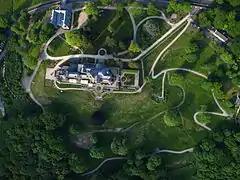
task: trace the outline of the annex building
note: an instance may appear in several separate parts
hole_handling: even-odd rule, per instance
[[[65,9],[59,9],[61,8],[53,10],[52,9],[51,19],[51,23],[56,27],[62,27],[64,29],[70,29],[71,25],[71,13],[70,11]]]

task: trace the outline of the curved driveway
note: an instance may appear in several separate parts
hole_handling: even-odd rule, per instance
[[[44,59],[55,60],[55,61],[63,59],[78,58],[82,58],[86,57],[87,58],[104,59],[108,59],[121,60],[127,62],[133,61],[137,61],[138,60],[144,56],[152,49],[162,41],[173,32],[179,28],[186,20],[190,18],[190,14],[188,15],[180,21],[178,23],[174,24],[172,28],[160,38],[155,42],[148,48],[145,50],[141,52],[141,54],[136,57],[132,59],[127,59],[114,57],[113,55],[106,55],[102,56],[100,55],[84,54],[80,54],[61,56],[55,57],[51,56],[47,53],[47,49],[49,45],[52,41],[54,39],[59,35],[63,33],[64,33],[64,31],[57,33],[52,37],[51,37],[45,45],[44,47],[44,51],[41,57]],[[106,7],[106,9],[112,9],[112,7]],[[135,25],[134,27],[136,27]]]

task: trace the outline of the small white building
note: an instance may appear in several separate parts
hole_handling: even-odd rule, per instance
[[[69,10],[59,9],[54,9],[56,10],[52,10],[51,21],[52,24],[57,27],[58,26],[62,27],[64,29],[70,29],[71,25],[71,12]]]
[[[229,41],[228,37],[227,37],[221,33],[216,29],[215,30],[209,29],[207,30],[215,37],[219,40],[224,43],[227,43],[228,39]]]

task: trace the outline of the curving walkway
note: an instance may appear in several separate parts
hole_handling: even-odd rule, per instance
[[[157,63],[165,52],[174,44],[187,29],[190,25],[191,23],[191,19],[188,19],[188,22],[184,29],[174,38],[172,42],[165,47],[159,54],[157,58],[155,60],[152,66],[149,74],[152,74],[150,73],[154,74],[154,69]]]
[[[128,127],[124,128],[120,128],[108,129],[92,130],[92,131],[82,133],[76,136],[81,136],[90,134],[95,133],[102,133],[106,132],[117,133],[126,133],[132,129],[134,127],[140,124],[141,123],[138,122],[134,123]]]
[[[233,116],[229,114],[223,109],[215,96],[214,92],[212,90],[212,93],[214,100],[218,107],[221,111],[223,113],[211,112],[205,112],[199,111],[194,114],[194,119],[195,123],[199,125],[205,129],[209,131],[211,131],[211,128],[207,126],[205,125],[207,124],[201,123],[197,120],[197,116],[200,114],[206,114],[215,115],[223,117],[231,117]]]
[[[177,71],[177,70],[189,72],[201,77],[206,78],[204,79],[208,79],[207,75],[206,77],[205,75],[193,70],[184,68],[171,68],[164,70],[159,73],[156,75],[155,76],[152,72],[152,78],[155,79],[162,75],[163,73],[162,84],[162,91],[161,96],[160,98],[164,99],[165,89],[165,83],[166,77],[168,72],[173,71]]]
[[[134,18],[130,12],[128,7],[125,7],[125,8],[129,15],[132,23],[133,29],[133,41],[136,42],[136,36],[137,28],[136,23]]]
[[[30,97],[36,104],[40,106],[43,111],[44,111],[44,109],[42,105],[34,96],[32,92],[31,87],[32,82],[34,79],[38,70],[39,69],[42,62],[42,60],[39,60],[35,69],[33,73],[30,77],[29,81],[25,88],[27,93],[28,93]]]
[[[177,154],[181,154],[189,152],[193,152],[194,148],[191,148],[180,151],[168,150],[163,149],[165,150],[161,150],[158,148],[155,149],[155,154],[162,153],[168,153]]]
[[[106,162],[116,160],[126,160],[129,158],[125,157],[111,157],[113,158],[108,158],[103,161],[94,169],[90,171],[86,172],[80,175],[83,176],[84,176],[92,174],[99,170]]]
[[[108,158],[103,161],[94,169],[90,171],[86,172],[80,175],[83,176],[84,176],[92,174],[99,170],[106,162],[116,160],[126,160],[129,158],[127,157],[111,157],[113,158]],[[158,148],[156,148],[153,153],[150,154],[145,157],[148,157],[154,154],[164,153],[179,154],[183,154],[189,152],[193,152],[194,149],[192,148],[187,149],[179,151],[171,150],[166,150],[168,149],[161,150]]]
[[[47,59],[56,61],[64,59],[77,58],[87,58],[102,59],[106,59],[121,60],[124,62],[136,61],[143,57],[144,56],[157,45],[161,43],[164,39],[180,27],[184,22],[190,18],[190,14],[189,14],[180,21],[172,26],[172,28],[154,43],[149,47],[145,50],[141,52],[141,54],[136,57],[132,59],[119,58],[115,57],[112,55],[104,55],[104,56],[88,54],[77,54],[73,55],[59,56],[55,57],[51,56],[47,53],[47,49],[50,43],[58,36],[66,32],[67,31],[59,31],[48,40],[44,47],[44,50],[41,56],[41,59]],[[130,15],[130,16],[132,20],[134,32],[136,32],[136,26],[134,18]],[[107,9],[116,9],[113,7],[100,7],[98,8]],[[85,8],[80,8],[83,9]],[[125,8],[128,9],[130,8]],[[72,30],[74,30],[73,28]]]

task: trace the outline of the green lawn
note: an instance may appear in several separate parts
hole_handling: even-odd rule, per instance
[[[12,1],[10,0],[0,0],[0,15],[4,15],[9,14],[12,12]]]
[[[50,55],[55,56],[62,56],[72,54],[79,54],[80,52],[80,51],[76,49],[75,51],[69,44],[59,37],[58,37],[54,39],[50,44],[48,48],[48,51]]]
[[[162,41],[162,43],[158,45],[148,53],[146,57],[143,58],[143,60],[145,73],[147,76],[151,68],[153,63],[161,51],[172,41],[177,34],[179,34],[184,27],[184,26],[182,27],[178,30],[172,33],[172,34]]]
[[[201,68],[203,67],[201,66],[207,63],[214,62],[215,62],[216,59],[211,59],[215,53],[208,45],[208,40],[206,39],[202,36],[196,30],[188,29],[173,45],[169,48],[158,62],[155,68],[156,72],[158,72],[165,68],[167,68],[182,67],[187,68],[201,72],[207,75],[212,69]],[[184,61],[183,56],[186,54],[185,49],[189,44],[191,40],[193,40],[197,42],[203,46],[200,51],[201,51],[199,56],[198,54],[198,60],[195,62],[191,63]]]
[[[52,105],[45,106],[47,107],[55,106],[61,110],[61,109],[75,121],[79,122],[84,132],[94,128],[99,128],[91,126],[91,115],[96,111],[100,109],[104,111],[107,119],[102,128],[112,128],[127,127],[136,122],[140,124],[136,127],[127,135],[130,146],[132,150],[142,145],[149,151],[155,148],[179,150],[194,147],[205,137],[208,135],[208,132],[195,123],[193,117],[196,112],[200,110],[203,104],[207,111],[220,112],[213,98],[212,93],[201,88],[201,84],[206,80],[193,74],[185,72],[176,72],[183,76],[185,80],[176,85],[170,85],[167,78],[165,84],[166,100],[159,101],[158,103],[153,100],[153,95],[161,95],[162,76],[147,83],[140,94],[126,95],[128,94],[113,94],[105,96],[103,101],[96,101],[91,93],[80,91],[68,91],[60,92],[44,81],[45,69],[49,66],[49,62],[45,61],[41,66],[32,86],[33,93],[37,99],[51,101]],[[207,40],[204,40],[196,31],[187,31],[171,48],[169,52],[158,62],[156,73],[164,69],[172,67],[183,67],[199,71],[204,74],[208,74],[208,70],[202,68],[202,64],[212,60],[214,53],[207,44]],[[190,64],[181,61],[181,56],[192,39],[196,40],[206,45],[201,49],[201,54],[197,62]],[[179,85],[185,90],[186,94],[184,103],[177,109],[181,116],[179,116],[180,125],[177,127],[170,127],[165,124],[163,118],[163,114],[158,114],[170,110],[182,102],[183,96],[182,90]],[[153,62],[159,53],[174,37],[173,35],[164,42],[164,43],[157,47],[144,59],[144,63],[147,74]],[[109,148],[111,140],[115,135],[113,134],[103,134],[98,136],[100,139],[99,144],[104,147],[107,157],[112,156]],[[164,159],[165,163],[170,166],[176,162],[180,161],[184,162],[191,158],[191,153],[187,156],[173,156]],[[175,166],[171,169],[175,178],[181,172],[186,172],[189,176],[194,170],[189,167],[184,167],[184,163],[180,166]],[[225,122],[224,118],[216,116],[211,116],[211,123],[207,124],[213,129]],[[98,163],[97,159],[93,164]],[[167,74],[171,75],[172,71]],[[175,33],[179,33],[181,29]],[[57,106],[56,103],[61,104]]]
[[[26,8],[40,4],[50,1],[51,0],[13,0],[14,2],[14,10],[20,10],[24,8]]]
[[[106,48],[109,52],[117,52],[121,51],[118,46],[119,41],[123,42],[127,49],[133,36],[133,30],[131,20],[126,10],[124,10],[122,15],[121,16],[115,15],[115,17],[111,19],[108,24],[101,32],[98,37],[94,40],[94,44],[96,47],[96,49],[98,49],[102,47]],[[112,37],[113,37],[117,44],[116,45],[116,46],[111,48],[106,46],[104,43],[105,40],[107,36]],[[110,32],[107,28],[108,25],[111,25],[113,32]],[[111,17],[112,13],[110,16]]]
[[[39,99],[46,99],[55,102],[64,103],[73,115],[74,112],[74,117],[76,120],[89,126],[92,113],[101,108],[106,112],[107,120],[104,125],[104,127],[126,127],[135,122],[140,122],[140,128],[133,132],[133,134],[129,137],[133,138],[134,143],[136,139],[133,137],[141,138],[141,134],[143,134],[143,139],[147,139],[149,149],[156,147],[178,149],[187,148],[196,145],[202,137],[202,131],[195,138],[192,134],[197,133],[193,130],[186,130],[184,126],[174,128],[165,126],[161,115],[155,118],[151,118],[160,112],[165,111],[179,104],[182,100],[182,96],[176,96],[176,94],[181,94],[181,89],[176,86],[171,86],[166,82],[167,101],[163,101],[158,103],[152,100],[153,87],[155,92],[161,93],[161,77],[146,86],[141,94],[130,95],[114,94],[106,96],[103,101],[96,101],[93,96],[89,93],[81,91],[66,91],[61,93],[53,87],[48,87],[44,86],[44,80],[45,68],[47,67],[47,63],[43,63],[35,79],[32,87],[34,95]],[[196,109],[192,109],[191,113],[195,113]],[[198,125],[192,124],[195,128]],[[139,139],[138,143],[142,143]],[[170,140],[175,140],[174,143]]]
[[[148,47],[161,37],[163,35],[171,28],[164,20],[160,19],[151,19],[146,21],[138,28],[137,35],[137,41],[140,46],[142,49],[146,49]],[[148,22],[148,21],[152,22],[154,22],[150,24],[153,25],[154,25],[159,28],[158,31],[155,32],[155,37],[151,37],[148,33],[144,28],[144,24]]]

